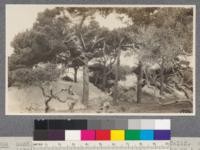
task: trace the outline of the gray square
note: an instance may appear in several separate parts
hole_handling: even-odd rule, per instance
[[[152,129],[152,131],[155,127],[155,120],[151,119],[142,119],[141,122],[141,129],[147,130]]]
[[[115,121],[113,120],[101,120],[101,129],[115,129]]]
[[[118,119],[120,120],[115,120],[115,129],[128,129],[128,120],[126,119],[121,120],[123,119]]]
[[[101,129],[101,121],[99,120],[88,120],[87,123],[87,129]]]
[[[132,119],[128,120],[128,129],[135,129],[139,130],[141,127],[141,121],[138,119]]]

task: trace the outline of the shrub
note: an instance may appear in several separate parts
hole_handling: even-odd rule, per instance
[[[48,82],[55,81],[59,78],[60,74],[60,70],[57,68],[55,64],[47,64],[43,67],[35,67],[34,69],[32,68],[21,68],[14,70],[11,72],[9,72],[8,79],[10,84],[14,84],[20,86],[26,86],[37,85]]]

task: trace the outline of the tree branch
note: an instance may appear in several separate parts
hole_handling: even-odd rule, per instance
[[[47,97],[51,97],[50,96],[46,94],[44,88],[41,86],[38,87],[41,89],[43,96]]]
[[[119,48],[123,45],[121,45],[124,40],[124,38],[122,38],[119,43],[118,48]]]
[[[79,33],[79,38],[81,42],[82,47],[84,51],[87,49],[82,35],[83,34]]]
[[[52,95],[52,98],[54,98],[60,102],[62,103],[66,103],[67,100],[61,100],[58,96]]]
[[[38,87],[41,89],[43,96],[47,97],[48,99],[44,102],[48,104],[52,98],[53,98],[57,100],[62,103],[66,103],[66,99],[65,101],[60,99],[58,96],[55,95],[61,93],[59,92],[67,91],[67,89],[62,89],[56,93],[54,95],[53,90],[50,90],[50,95],[47,95],[45,92],[44,88],[41,86]]]
[[[108,75],[112,72],[114,68],[112,66],[116,61],[117,57],[114,57],[112,62],[112,60],[110,60],[109,69],[109,71],[105,74]]]
[[[104,45],[106,45],[104,40],[102,51],[103,51],[103,62],[105,66],[107,60],[106,58],[105,49],[106,46]]]
[[[134,46],[132,45],[121,45],[121,47],[134,48]]]
[[[81,61],[84,65],[87,65],[84,60],[83,60],[79,57],[74,58],[77,59]]]
[[[67,91],[69,90],[67,89],[61,89],[61,90],[55,93],[54,95],[56,95],[62,92]]]
[[[57,100],[62,103],[66,103],[66,99],[65,101],[60,99],[59,97],[54,94],[53,93],[52,89],[50,93],[51,94],[51,98],[53,98]],[[62,88],[61,92],[63,90]],[[57,93],[58,93],[58,92],[57,91]]]
[[[97,40],[93,43],[92,48],[92,50],[95,46],[97,44],[103,40],[105,39],[103,38],[101,38]]]
[[[87,17],[85,14],[84,14],[80,22],[79,26],[79,30],[83,29],[82,28],[82,26],[84,22]]]

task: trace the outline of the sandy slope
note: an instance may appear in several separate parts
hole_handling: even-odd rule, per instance
[[[114,106],[110,105],[112,98],[108,94],[103,92],[91,83],[90,82],[89,93],[90,91],[88,107],[87,108],[80,103],[82,96],[82,88],[81,69],[80,71],[78,81],[78,83],[71,82],[67,82],[62,80],[52,83],[53,93],[59,93],[57,96],[61,99],[67,101],[64,103],[59,102],[53,98],[50,104],[51,112],[64,113],[99,113],[103,112],[110,113],[178,113],[184,110],[192,110],[192,106],[186,103],[175,104],[171,105],[163,106],[159,105],[155,100],[154,90],[146,86],[141,90],[143,90],[142,103],[137,105],[136,101],[136,92],[134,89],[130,90],[129,88],[133,88],[133,84],[136,90],[136,76],[132,75],[128,75],[126,80],[119,82],[119,85],[125,87],[129,89],[127,93],[123,93],[119,101],[119,106]],[[38,87],[33,87],[20,89],[16,87],[12,87],[8,88],[8,95],[6,103],[7,103],[6,108],[8,113],[44,113],[45,106],[44,103],[44,98],[41,91]],[[164,101],[173,101],[179,99],[185,99],[184,93],[175,89],[175,96],[169,95]],[[66,89],[71,85],[73,90],[74,96],[69,95],[66,91],[60,92],[62,89]],[[101,109],[103,104],[105,103],[109,105],[109,109],[105,110]],[[72,102],[76,102],[75,103],[73,110],[68,110]],[[156,95],[159,95],[159,89],[156,89]]]
[[[38,87],[32,87],[34,86],[27,88],[20,88],[22,89],[15,87],[11,87],[8,89],[7,108],[7,112],[13,113],[34,112],[43,112],[45,107],[44,102],[44,98],[41,91]],[[68,107],[69,107],[69,103],[74,100],[74,101],[78,102],[76,107],[80,107],[82,106],[78,106],[82,96],[82,82],[74,83],[72,82],[58,81],[53,83],[53,89],[54,93],[60,93],[56,95],[61,99],[66,101],[66,103],[61,103],[54,99],[52,101],[50,104],[51,109],[57,111],[67,111]],[[100,104],[99,100],[107,98],[109,100],[109,96],[104,93],[99,89],[92,84],[90,84],[90,91],[89,104],[92,105],[96,105]],[[73,96],[73,100],[69,97],[71,96],[65,92],[67,91],[62,92],[59,92],[62,89],[67,89],[71,84],[72,88],[72,89],[75,95]]]

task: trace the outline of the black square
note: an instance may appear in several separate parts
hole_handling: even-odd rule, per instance
[[[65,120],[49,120],[48,124],[49,122],[49,129],[65,129]]]
[[[65,120],[65,129],[78,130],[80,130],[87,129],[87,120]]]
[[[33,137],[34,141],[47,141],[48,139],[48,130],[35,130],[33,134]]]
[[[34,128],[35,130],[48,129],[48,120],[34,120]]]

